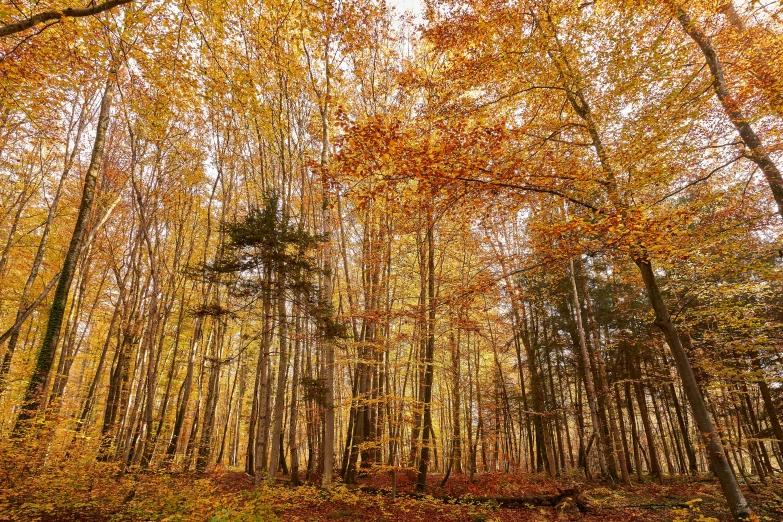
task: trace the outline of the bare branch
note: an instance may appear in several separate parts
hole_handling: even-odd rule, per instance
[[[40,13],[19,21],[0,26],[0,38],[6,37],[25,30],[40,24],[53,20],[57,20],[66,17],[76,18],[83,17],[92,16],[113,8],[117,6],[132,2],[134,0],[108,0],[103,3],[95,5],[91,7],[79,8],[67,8],[60,10],[53,10]]]

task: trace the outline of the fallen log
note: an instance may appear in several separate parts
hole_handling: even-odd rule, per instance
[[[570,501],[576,505],[580,512],[585,512],[589,510],[589,506],[587,500],[578,488],[569,488],[550,495],[511,497],[496,497],[488,496],[484,497],[440,495],[441,494],[429,495],[422,493],[397,491],[396,496],[418,500],[429,498],[434,498],[450,504],[479,504],[486,503],[493,504],[499,507],[517,509],[531,507],[556,507]],[[391,490],[370,486],[362,485],[351,489],[365,493],[383,496],[391,496]]]

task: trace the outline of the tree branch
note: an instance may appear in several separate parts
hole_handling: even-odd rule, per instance
[[[0,38],[6,37],[46,22],[67,17],[77,18],[95,15],[118,6],[132,2],[134,0],[108,0],[103,3],[83,8],[67,8],[60,10],[56,10],[46,11],[16,22],[5,24],[0,27]]]

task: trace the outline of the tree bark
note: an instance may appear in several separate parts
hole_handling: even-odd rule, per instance
[[[15,322],[9,330],[0,339],[0,343],[5,341],[6,336],[10,336],[8,346],[0,367],[0,394],[3,390],[17,344],[23,323],[33,310],[45,297],[53,286],[53,282],[57,280],[57,275],[34,302],[29,302],[29,296],[42,264],[49,236],[62,194],[64,185],[73,164],[81,139],[82,133],[87,121],[85,114],[86,102],[82,107],[73,141],[73,148],[69,153],[68,148],[73,122],[73,112],[66,142],[66,157],[60,178],[47,214],[47,217],[29,274],[22,292]]]
[[[428,281],[427,279],[428,300],[427,340],[425,352],[422,359],[424,370],[422,390],[423,394],[422,400],[424,409],[423,416],[422,441],[416,489],[422,492],[426,490],[426,479],[430,457],[430,436],[433,430],[432,425],[432,390],[434,369],[433,365],[434,359],[436,310],[435,299],[434,223],[431,214],[428,218],[427,243]]]
[[[599,452],[599,459],[601,463],[602,470],[607,469],[607,465],[606,460],[613,457],[611,453],[611,446],[608,446],[601,434],[601,425],[599,419],[593,377],[590,364],[590,360],[587,349],[585,335],[581,315],[581,310],[574,271],[574,266],[573,259],[569,259],[570,271],[570,278],[573,295],[574,312],[576,319],[576,324],[579,337],[579,342],[580,354],[583,366],[585,386],[586,390],[593,428],[599,440],[603,440],[602,448]]]
[[[288,443],[290,455],[290,471],[291,483],[294,487],[299,485],[299,452],[297,440],[298,400],[298,387],[300,376],[300,346],[301,322],[298,312],[298,308],[295,304],[294,308],[295,314],[295,337],[293,353],[293,364],[291,394]]]
[[[673,383],[670,383],[669,387],[669,391],[674,406],[678,424],[683,440],[683,442],[688,460],[688,465],[690,473],[695,475],[698,471],[696,456],[693,448],[685,421],[682,409]]]
[[[48,319],[43,341],[35,363],[34,370],[25,392],[21,410],[13,430],[14,435],[20,435],[27,421],[33,418],[38,410],[45,406],[47,380],[52,367],[56,347],[63,321],[67,300],[77,263],[88,228],[94,199],[98,175],[102,162],[116,79],[113,67],[109,72],[102,98],[91,158],[85,177],[81,201],[77,218],[58,282]]]
[[[40,13],[19,21],[0,26],[0,38],[6,37],[33,27],[49,21],[56,20],[66,17],[76,18],[83,17],[92,16],[113,8],[117,6],[132,2],[134,0],[108,0],[103,3],[84,8],[67,8],[59,10],[52,10]]]
[[[323,378],[325,386],[324,408],[323,466],[321,480],[321,485],[324,489],[331,485],[334,466],[335,411],[334,396],[334,368],[335,364],[334,341],[328,331],[323,340],[324,349],[323,366]],[[324,178],[323,182],[321,215],[322,219],[322,232],[327,238],[331,236],[330,200],[327,183],[325,178],[328,174],[330,141],[329,130],[329,99],[331,95],[330,83],[331,77],[330,62],[327,54],[325,61],[325,72],[326,84],[320,109],[321,115],[321,142],[320,165]],[[327,240],[323,255],[324,284],[322,289],[321,302],[328,316],[326,321],[332,323],[332,259],[331,238]],[[331,324],[326,324],[327,328],[331,330]]]
[[[615,453],[620,466],[622,482],[630,485],[630,477],[626,462],[625,453],[617,423],[612,406],[612,398],[605,368],[604,357],[602,353],[598,327],[593,310],[588,281],[587,273],[580,257],[579,264],[583,274],[583,291],[593,347],[594,356],[597,361],[599,382],[601,387],[601,397],[605,410],[608,415],[610,434],[607,438],[613,441]]]
[[[461,424],[461,395],[460,391],[461,382],[460,369],[461,365],[460,350],[460,340],[458,335],[456,341],[453,331],[450,336],[452,347],[452,386],[453,390],[452,395],[452,448],[451,457],[452,465],[456,473],[462,473],[462,447]]]
[[[761,140],[755,132],[749,122],[748,116],[739,105],[739,101],[729,91],[725,78],[722,64],[713,46],[711,38],[701,31],[684,9],[675,3],[676,16],[685,31],[701,49],[713,78],[713,88],[726,114],[736,129],[743,142],[750,152],[748,158],[756,164],[764,174],[777,205],[779,212],[783,218],[783,177],[780,171],[769,155]]]
[[[763,368],[757,352],[751,353],[751,360],[754,367],[761,375],[757,382],[759,389],[773,434],[780,452],[780,456],[783,457],[783,429],[778,416],[778,412],[772,397],[768,383],[763,377]],[[783,466],[783,461],[779,461],[779,465]]]
[[[288,323],[285,299],[285,276],[284,271],[280,270],[277,277],[278,290],[277,294],[278,314],[279,327],[278,328],[279,350],[278,366],[275,401],[273,418],[271,454],[268,470],[268,483],[274,484],[282,452],[282,438],[283,420],[285,405],[285,390],[287,377],[288,361],[287,349],[288,345]]]
[[[682,344],[676,328],[672,322],[657,283],[651,262],[645,259],[636,258],[634,260],[639,269],[647,290],[647,294],[656,316],[655,324],[663,333],[674,357],[686,395],[691,405],[696,423],[700,432],[712,466],[735,519],[744,520],[751,517],[751,512],[729,463],[722,444],[713,424],[698,385],[689,360]]]

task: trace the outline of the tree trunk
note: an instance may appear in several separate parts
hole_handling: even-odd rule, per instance
[[[322,363],[325,388],[324,409],[323,466],[321,480],[321,487],[326,488],[331,485],[334,466],[335,409],[334,396],[334,369],[335,364],[334,341],[327,331],[323,341],[324,355]],[[320,164],[323,176],[326,176],[329,168],[329,153],[330,143],[328,122],[330,87],[330,64],[327,56],[325,67],[326,85],[321,108],[321,119],[322,127]],[[327,329],[331,329],[332,313],[332,259],[331,239],[328,239],[323,254],[324,285],[322,289],[321,302],[327,313]],[[328,238],[331,234],[330,200],[326,180],[324,180],[322,195],[322,233]]]
[[[427,242],[427,267],[428,308],[427,337],[426,348],[422,358],[424,369],[422,388],[423,416],[422,441],[416,489],[422,492],[426,490],[426,480],[430,457],[430,436],[432,432],[432,408],[431,403],[434,368],[435,328],[436,313],[435,296],[434,223],[431,214],[428,219]]]
[[[33,418],[40,408],[45,407],[46,385],[54,358],[55,351],[61,328],[67,301],[77,262],[89,224],[95,193],[98,175],[102,162],[113,97],[115,82],[115,71],[112,67],[109,72],[102,98],[91,158],[85,177],[81,201],[78,214],[67,253],[65,257],[50,311],[43,341],[35,362],[34,370],[25,392],[21,410],[13,430],[14,435],[20,435],[27,421]]]
[[[293,355],[293,365],[291,395],[288,442],[291,462],[290,469],[291,484],[294,486],[299,486],[299,451],[297,441],[298,399],[298,387],[300,376],[300,346],[301,322],[298,312],[298,308],[295,304],[294,308],[295,314],[295,337]]]
[[[451,459],[453,468],[456,473],[462,473],[462,451],[461,428],[461,416],[460,370],[461,363],[460,352],[460,340],[458,335],[456,341],[452,331],[450,338],[452,346],[452,386],[453,390],[452,397],[452,446]]]
[[[259,356],[257,401],[258,401],[254,451],[254,473],[256,485],[260,485],[263,479],[263,474],[267,472],[267,457],[269,425],[270,368],[271,370],[270,358],[272,330],[272,317],[271,274],[271,268],[265,268],[265,287],[263,293],[263,324],[262,341]],[[249,434],[250,439],[253,435]]]
[[[763,173],[768,183],[781,215],[783,218],[783,178],[780,171],[769,155],[761,140],[750,125],[748,115],[742,110],[736,97],[730,94],[724,76],[723,66],[713,46],[711,38],[701,31],[682,7],[674,3],[677,18],[685,31],[701,49],[713,78],[713,88],[726,114],[736,129],[743,142],[750,152],[748,158],[756,164]]]
[[[176,454],[185,420],[185,417],[192,387],[195,359],[197,348],[203,334],[203,317],[197,317],[195,320],[194,332],[189,349],[186,375],[179,392],[178,402],[173,430],[166,452],[167,459],[171,458]]]
[[[777,409],[774,403],[767,381],[763,377],[757,380],[757,384],[762,398],[771,428],[779,449],[781,457],[783,457],[783,430],[778,415]],[[760,374],[764,371],[757,352],[751,353],[752,364]],[[783,461],[780,461],[778,465],[783,466]]]
[[[669,390],[674,406],[678,424],[683,440],[688,460],[689,470],[694,476],[698,471],[696,457],[685,422],[683,412],[673,383],[670,383]]]
[[[570,268],[570,277],[573,296],[574,311],[579,339],[580,354],[583,367],[585,385],[593,428],[599,440],[602,440],[601,431],[601,425],[599,420],[597,404],[593,379],[581,315],[581,310],[574,271],[574,266],[573,259],[569,260]],[[602,470],[607,470],[607,460],[613,457],[611,453],[611,447],[603,442],[602,449],[598,452]]]
[[[285,405],[285,390],[287,377],[288,361],[287,349],[288,345],[288,322],[285,299],[285,276],[282,270],[278,274],[278,293],[277,297],[279,326],[278,330],[279,348],[278,366],[272,435],[271,454],[268,471],[268,483],[274,484],[278,466],[282,453],[283,421]]]
[[[29,314],[28,310],[35,304],[29,302],[29,294],[38,275],[44,256],[49,236],[62,194],[64,185],[72,166],[79,147],[80,139],[87,120],[84,116],[84,106],[79,120],[72,150],[68,154],[66,142],[66,160],[56,189],[48,211],[47,217],[31,268],[23,289],[15,322],[10,329],[10,337],[7,349],[0,367],[0,393],[3,391],[15,349],[17,345],[23,322]],[[67,143],[70,139],[70,128],[69,130]]]
[[[686,353],[683,347],[676,328],[672,322],[657,283],[651,261],[638,258],[634,259],[638,267],[647,290],[647,294],[656,316],[655,325],[662,330],[674,357],[686,395],[691,405],[696,423],[700,432],[712,466],[735,519],[744,520],[751,517],[751,511],[740,489],[735,476],[728,461],[722,444],[713,424]]]
[[[592,300],[590,296],[587,274],[580,256],[579,263],[584,279],[583,288],[585,303],[588,316],[588,325],[590,325],[591,336],[594,356],[597,361],[597,365],[599,373],[599,380],[601,388],[601,396],[604,408],[608,415],[608,421],[610,432],[607,442],[612,439],[614,446],[614,451],[620,466],[622,482],[625,484],[630,484],[630,477],[626,463],[625,452],[622,443],[620,433],[612,406],[610,387],[605,369],[604,357],[601,348],[598,327],[593,311]]]

